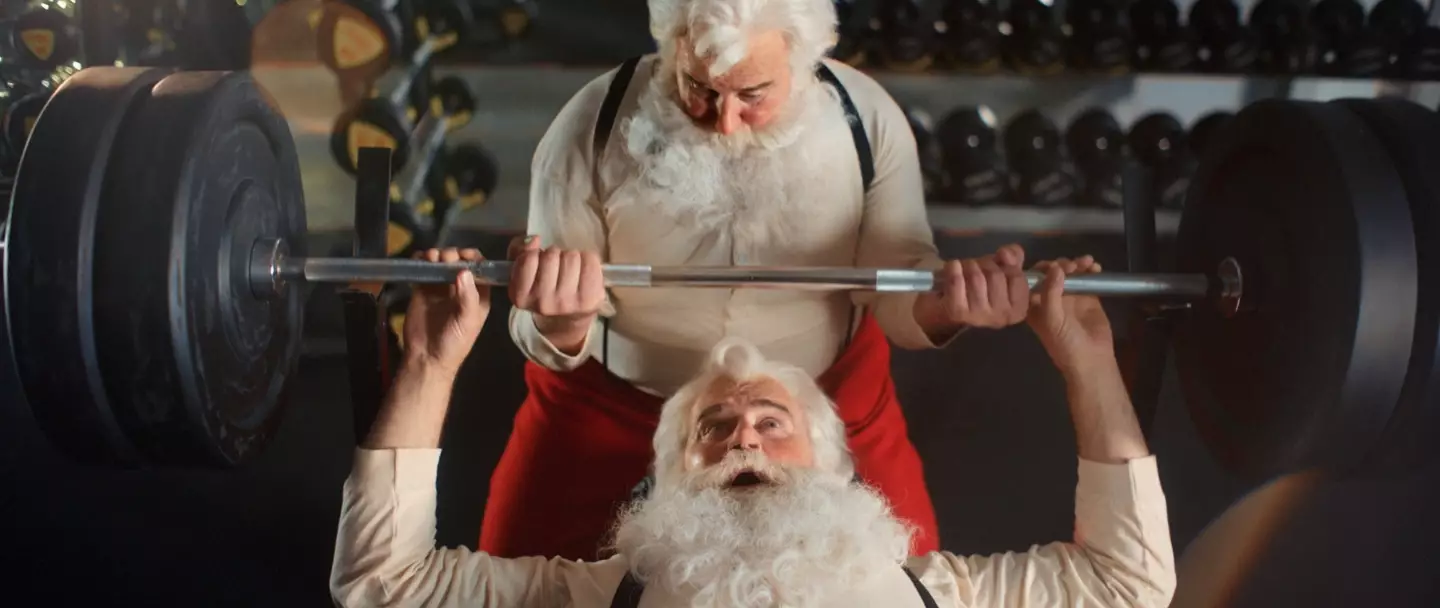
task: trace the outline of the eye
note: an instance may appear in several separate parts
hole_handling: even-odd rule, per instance
[[[739,98],[746,103],[753,103],[763,99],[765,95],[763,91],[757,91],[755,92],[746,92],[739,95]]]
[[[759,424],[759,428],[765,430],[773,430],[782,428],[782,424],[777,418],[764,418]]]

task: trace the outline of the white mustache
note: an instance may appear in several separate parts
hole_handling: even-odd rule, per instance
[[[786,484],[792,482],[794,475],[785,466],[774,463],[762,452],[754,450],[731,450],[720,462],[710,466],[690,477],[692,490],[728,487],[737,475],[747,471],[752,472],[766,482],[773,484]]]

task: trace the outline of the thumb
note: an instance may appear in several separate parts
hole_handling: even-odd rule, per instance
[[[514,260],[526,251],[539,250],[540,240],[537,235],[528,235],[523,237],[518,236],[512,239],[509,244],[507,250],[507,259]]]
[[[457,296],[460,315],[462,319],[471,320],[480,315],[482,306],[479,292],[472,272],[465,270],[460,272],[457,278]]]
[[[1056,321],[1061,319],[1062,311],[1061,306],[1063,297],[1065,274],[1059,265],[1053,265],[1046,269],[1046,276],[1044,280],[1043,293],[1041,300],[1045,315],[1050,319]]]

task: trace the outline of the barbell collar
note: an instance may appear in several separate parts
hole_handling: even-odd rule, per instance
[[[929,292],[934,288],[934,273],[929,270],[795,267],[654,267],[646,265],[607,264],[603,266],[606,287],[663,287],[774,288],[829,291]],[[497,286],[508,285],[513,264],[507,261],[492,261],[436,263],[422,260],[347,258],[289,258],[284,243],[274,239],[260,239],[252,250],[250,284],[257,297],[267,298],[282,295],[290,282],[359,284],[378,283],[449,284],[459,271],[470,270],[478,283]],[[1065,278],[1066,293],[1107,297],[1168,297],[1184,299],[1203,299],[1211,293],[1211,279],[1201,274],[1102,273]],[[1032,289],[1044,279],[1043,272],[1026,272],[1027,283]],[[1222,279],[1221,295],[1231,294],[1238,303],[1238,280],[1226,290]]]

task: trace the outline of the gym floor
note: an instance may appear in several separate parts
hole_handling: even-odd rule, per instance
[[[54,455],[37,431],[7,363],[0,383],[0,587],[11,604],[190,606],[328,606],[327,584],[341,489],[354,445],[346,364],[342,355],[326,354],[303,358],[293,382],[289,414],[276,440],[253,466],[236,472],[170,471],[113,472],[77,468]],[[1438,475],[1368,482],[1325,481],[1297,475],[1257,489],[1220,473],[1197,440],[1171,374],[1150,434],[1160,459],[1181,575],[1175,606],[1440,606],[1432,549],[1440,539]],[[1060,381],[1029,329],[974,332],[941,352],[896,352],[893,366],[913,438],[924,460],[947,550],[970,553],[1025,549],[1032,544],[1070,538],[1073,522],[1074,442]],[[458,383],[446,430],[440,476],[439,543],[474,547],[490,476],[524,391],[519,372],[523,360],[504,330],[509,304],[498,291],[489,322]],[[1059,237],[1022,240],[1033,258],[1092,251],[1113,268],[1122,261],[1118,238]],[[318,291],[311,301],[308,332],[321,344],[339,316],[333,297]],[[970,255],[1008,241],[1008,234],[940,241],[945,256]],[[455,239],[496,257],[503,251],[504,236],[463,233]],[[1221,525],[1203,529],[1233,504]]]

